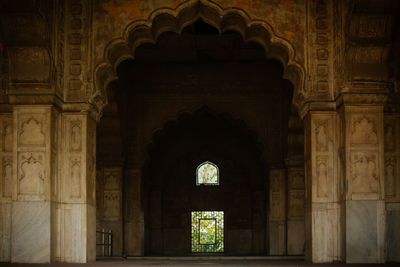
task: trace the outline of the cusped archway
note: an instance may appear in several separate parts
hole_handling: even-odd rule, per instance
[[[198,0],[194,1],[187,1],[179,5],[176,9],[162,8],[153,11],[146,20],[134,21],[127,25],[122,36],[109,42],[104,51],[103,62],[95,68],[95,93],[89,100],[100,112],[107,103],[107,97],[106,90],[109,84],[114,80],[118,79],[117,74],[117,68],[122,61],[129,59],[134,59],[135,51],[139,46],[145,43],[156,43],[159,36],[164,32],[171,31],[180,34],[185,27],[200,19],[215,27],[218,31],[221,34],[227,31],[235,31],[240,34],[245,42],[256,42],[264,47],[266,58],[278,59],[284,67],[284,72],[283,77],[291,81],[294,88],[294,93],[293,104],[298,106],[302,98],[304,87],[304,69],[295,59],[295,50],[292,44],[286,40],[277,36],[271,26],[265,21],[258,19],[252,19],[242,8],[229,8],[225,9],[217,4],[207,0]]]

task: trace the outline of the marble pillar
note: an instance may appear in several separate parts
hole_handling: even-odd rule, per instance
[[[50,262],[52,254],[51,237],[51,190],[53,181],[52,176],[54,169],[55,156],[52,152],[52,148],[57,144],[52,134],[55,130],[54,118],[58,113],[56,109],[49,105],[42,106],[13,106],[13,167],[12,171],[13,183],[11,214],[11,262],[26,263],[41,263]]]
[[[286,226],[286,169],[271,169],[269,173],[269,234],[270,232],[269,241],[269,247],[270,255],[284,255],[287,253],[286,234],[287,229]]]
[[[400,262],[400,229],[399,225],[400,219],[400,113],[384,113],[384,163],[385,191],[386,213],[386,225],[387,229],[386,234],[387,261],[392,262]]]
[[[0,175],[0,183],[0,262],[9,262],[11,259],[11,212],[12,201],[13,181],[13,118],[11,113],[2,113],[0,116]]]
[[[126,169],[124,177],[125,181],[124,188],[125,186],[124,193],[126,197],[126,203],[124,212],[125,214],[125,221],[124,225],[126,250],[126,254],[129,256],[143,256],[144,250],[144,220],[142,208],[141,193],[141,180],[140,171],[137,169]]]
[[[107,231],[111,230],[113,243],[112,252],[112,256],[121,256],[123,247],[122,222],[122,169],[121,165],[116,167],[103,167],[98,169],[97,174],[96,188],[97,204],[97,229],[99,230],[103,229]],[[100,245],[97,249],[97,255],[101,256],[102,253]]]
[[[381,263],[385,262],[385,213],[384,190],[384,149],[383,126],[383,105],[351,105],[344,104],[340,109],[340,113],[342,128],[342,142],[343,152],[342,157],[345,165],[344,174],[343,207],[344,211],[345,239],[346,254],[345,261],[348,263]]]
[[[341,245],[340,238],[341,234],[339,193],[340,183],[338,176],[337,148],[338,138],[337,134],[338,126],[336,111],[309,111],[304,120],[305,136],[305,198],[306,202],[305,221],[305,233],[306,243],[305,254],[307,259],[315,263],[330,262],[341,260]]]
[[[67,113],[65,112],[61,114],[60,131],[60,142],[62,152],[59,156],[59,163],[60,176],[55,179],[53,194],[54,196],[54,206],[53,210],[54,214],[53,222],[57,238],[54,242],[56,247],[55,260],[63,262],[70,262],[83,263],[95,260],[96,256],[96,197],[95,193],[96,169],[96,123],[85,113]]]
[[[287,174],[288,180],[287,187],[288,208],[287,217],[287,255],[304,255],[305,249],[305,234],[304,215],[305,211],[304,186],[304,168],[300,167],[287,167]]]

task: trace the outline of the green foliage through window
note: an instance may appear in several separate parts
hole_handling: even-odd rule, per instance
[[[219,171],[218,167],[214,164],[210,162],[206,161],[198,166],[196,172],[196,185],[219,185]]]
[[[192,252],[197,252],[216,253],[224,251],[224,211],[192,211]]]

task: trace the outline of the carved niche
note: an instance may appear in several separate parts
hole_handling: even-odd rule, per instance
[[[13,146],[13,129],[12,124],[4,124],[3,133],[3,137],[2,135],[3,141],[3,151],[6,152],[12,152]]]
[[[44,190],[45,172],[43,164],[44,157],[42,153],[23,153],[20,157],[20,170],[18,180],[18,195],[44,195]]]
[[[106,219],[110,219],[114,218],[116,219],[120,217],[120,195],[119,191],[104,191],[104,218]]]
[[[303,217],[304,215],[304,192],[303,190],[299,190],[297,191],[293,191],[289,193],[289,217]]]
[[[290,172],[289,175],[289,185],[290,189],[304,189],[304,172],[302,171],[297,171],[293,172]]]
[[[274,192],[279,192],[280,190],[280,174],[276,172],[272,172],[274,173],[271,173],[271,191]]]
[[[73,120],[75,121],[71,121],[70,130],[70,150],[73,151],[81,151],[82,145],[82,121],[78,120]]]
[[[359,119],[353,121],[352,129],[351,142],[353,144],[377,144],[378,140],[376,127],[374,122],[368,119],[364,116]]]
[[[37,118],[30,117],[22,122],[21,127],[19,133],[19,144],[22,145],[44,145],[45,143],[45,135],[42,128],[43,126],[41,121],[36,119]]]
[[[104,174],[104,180],[105,178],[104,185],[104,189],[108,190],[113,189],[119,189],[120,180],[120,176],[118,172],[116,171],[105,171]]]
[[[395,133],[394,128],[392,125],[388,124],[386,124],[384,130],[385,130],[384,145],[385,151],[394,151],[395,149]]]
[[[396,181],[395,177],[397,177],[396,168],[396,161],[394,157],[386,157],[385,160],[385,196],[388,198],[392,198],[396,196]]]
[[[367,152],[357,152],[352,154],[351,159],[351,171],[352,193],[378,193],[378,175],[377,156],[375,153]]]
[[[324,152],[328,151],[328,122],[326,121],[317,121],[316,123],[315,121],[315,126],[316,144],[316,148],[318,152]]]
[[[81,161],[80,157],[75,157],[71,159],[70,171],[71,183],[71,198],[80,198],[81,196]]]
[[[6,198],[8,198],[12,196],[12,158],[10,157],[5,157],[3,158],[2,167],[2,196]]]
[[[281,213],[280,202],[280,194],[278,193],[272,193],[271,195],[270,214],[270,218],[273,219],[281,219],[283,216],[282,211]]]
[[[328,197],[329,195],[329,190],[331,187],[331,185],[328,180],[328,157],[326,156],[318,156],[317,159],[317,170],[316,168],[317,176],[317,196],[320,197]]]

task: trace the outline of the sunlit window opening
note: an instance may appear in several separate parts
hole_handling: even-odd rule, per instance
[[[192,211],[192,252],[219,253],[224,252],[224,211]]]
[[[210,162],[206,161],[198,166],[196,172],[196,185],[219,185],[219,171],[218,167],[214,164]]]

